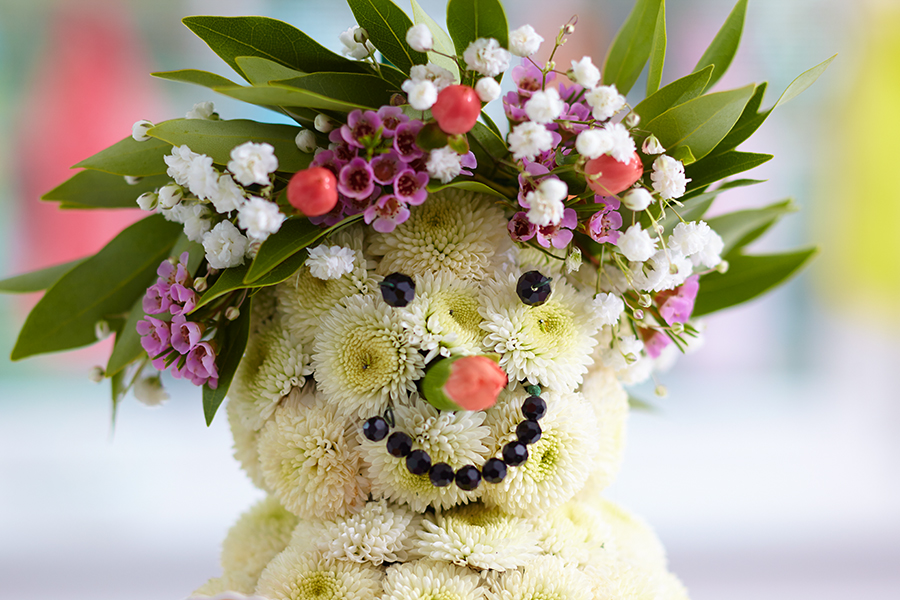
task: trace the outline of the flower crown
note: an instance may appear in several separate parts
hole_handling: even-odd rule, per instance
[[[644,379],[669,349],[685,350],[699,333],[694,319],[754,298],[787,279],[815,254],[815,248],[762,256],[743,250],[795,206],[785,203],[703,219],[718,194],[759,181],[731,178],[773,158],[737,149],[777,107],[812,85],[831,59],[798,76],[771,108],[761,109],[766,83],[710,93],[736,54],[746,3],[740,1],[692,72],[661,87],[666,41],[664,3],[638,0],[601,66],[588,57],[559,66],[553,56],[578,29],[574,17],[548,42],[527,24],[511,31],[499,0],[449,0],[446,32],[412,0],[413,19],[389,0],[347,0],[359,24],[341,34],[342,57],[286,23],[261,17],[190,16],[183,21],[245,81],[240,84],[216,74],[190,69],[153,74],[164,79],[200,84],[232,98],[267,108],[295,125],[221,119],[210,102],[198,104],[181,120],[135,122],[131,136],[76,165],[83,170],[43,197],[68,209],[139,207],[151,214],[126,229],[94,256],[1,281],[0,292],[47,291],[28,316],[12,353],[13,359],[89,345],[113,332],[116,341],[108,363],[92,375],[111,379],[114,407],[131,388],[143,399],[161,398],[158,372],[166,370],[203,388],[203,411],[210,422],[228,390],[252,339],[279,306],[285,339],[266,342],[285,355],[265,397],[281,397],[313,376],[321,392],[360,418],[381,414],[401,393],[420,392],[439,409],[476,408],[487,401],[452,379],[465,357],[484,357],[496,368],[464,367],[495,395],[507,382],[567,393],[580,384],[589,363],[600,361],[627,382]],[[390,353],[394,370],[356,377],[345,372],[347,355]],[[626,99],[647,65],[646,97],[632,106]],[[500,100],[509,126],[499,127],[482,109]],[[390,428],[381,416],[369,425],[374,440]],[[553,45],[543,65],[533,58],[542,45]],[[448,307],[453,320],[435,316]]]

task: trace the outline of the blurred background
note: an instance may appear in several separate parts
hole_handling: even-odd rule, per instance
[[[657,529],[694,600],[900,598],[900,341],[900,190],[893,179],[900,128],[900,1],[751,0],[740,52],[718,89],[769,79],[768,107],[798,73],[840,52],[816,86],[775,112],[743,149],[776,154],[776,159],[748,175],[769,182],[723,195],[717,208],[751,207],[791,197],[803,208],[757,245],[760,252],[819,243],[823,252],[807,272],[764,300],[709,318],[705,346],[661,378],[670,395],[655,399],[651,386],[633,391],[656,409],[632,414],[624,469],[607,495],[640,513]],[[230,457],[230,435],[223,415],[205,428],[198,390],[171,382],[172,401],[153,410],[127,399],[112,430],[108,388],[88,383],[88,368],[105,361],[109,345],[13,365],[6,358],[34,297],[0,297],[0,588],[4,597],[17,600],[181,598],[218,572],[218,545],[235,518],[260,496]],[[137,215],[131,213],[61,213],[37,198],[69,176],[68,166],[128,135],[134,120],[178,118],[197,101],[214,100],[221,117],[277,120],[277,116],[191,86],[152,79],[149,72],[191,67],[231,76],[226,66],[178,21],[190,14],[264,15],[288,21],[337,51],[337,35],[353,23],[344,3],[295,0],[58,0],[0,0],[0,277],[94,253]],[[530,22],[549,41],[559,25],[578,13],[578,29],[560,55],[559,65],[588,53],[598,62],[632,4],[625,0],[506,1],[511,28]],[[724,0],[669,0],[669,47],[663,84],[689,72],[732,8]],[[419,1],[441,22],[445,2]]]

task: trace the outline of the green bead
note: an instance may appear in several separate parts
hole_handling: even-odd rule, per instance
[[[542,390],[540,385],[526,385],[524,389],[529,395],[534,396],[540,396]]]

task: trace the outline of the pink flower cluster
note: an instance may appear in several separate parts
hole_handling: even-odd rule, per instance
[[[686,279],[683,284],[671,290],[666,290],[656,295],[655,302],[659,309],[660,315],[669,326],[678,323],[686,323],[692,314],[699,289],[699,275],[692,275]],[[672,343],[670,338],[663,332],[646,329],[640,329],[647,354],[653,358],[657,358],[665,347]]]
[[[218,383],[218,372],[215,362],[216,354],[213,345],[204,339],[205,325],[188,320],[188,315],[196,305],[199,296],[193,288],[190,274],[187,268],[188,253],[182,253],[177,264],[165,259],[157,269],[158,278],[156,283],[148,288],[142,303],[144,312],[150,315],[171,315],[170,320],[148,316],[136,324],[136,328],[141,337],[141,345],[151,358],[153,366],[162,372],[171,366],[172,375],[177,378],[186,378],[198,386],[206,384],[214,390]]]
[[[409,206],[421,205],[427,197],[426,187],[430,178],[426,168],[428,154],[416,144],[416,138],[424,123],[418,120],[411,120],[399,107],[383,106],[377,111],[353,110],[348,116],[347,124],[331,132],[329,149],[318,153],[310,166],[327,168],[338,180],[338,202],[333,210],[323,216],[311,218],[314,223],[332,226],[348,216],[363,213],[366,223],[371,223],[376,231],[389,232],[409,218]]]

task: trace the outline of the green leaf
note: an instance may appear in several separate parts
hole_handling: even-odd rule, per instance
[[[244,284],[249,284],[260,278],[291,256],[310,245],[325,235],[328,231],[310,223],[307,218],[294,218],[286,221],[276,233],[271,235],[261,246],[244,279]]]
[[[0,280],[0,293],[31,293],[46,290],[56,283],[62,277],[87,259],[83,258],[72,261]]]
[[[130,136],[119,142],[76,164],[73,168],[82,168],[91,169],[122,176],[144,177],[163,174],[167,169],[163,157],[171,152],[171,144],[155,139],[151,139],[141,142],[136,141]]]
[[[708,222],[709,226],[720,235],[724,242],[724,248],[720,254],[724,256],[736,249],[742,248],[759,237],[782,217],[787,214],[796,212],[799,208],[789,199],[762,208],[756,209],[736,211],[712,218]]]
[[[759,296],[790,278],[818,252],[818,248],[814,247],[784,254],[747,256],[741,255],[728,257],[729,269],[724,275],[714,271],[700,278],[700,288],[693,313],[693,317],[699,317],[743,303]]]
[[[249,338],[251,307],[251,299],[247,298],[240,308],[240,316],[225,328],[219,354],[215,359],[219,377],[215,391],[207,385],[203,385],[203,409],[206,422],[209,426],[227,393],[241,360]]]
[[[685,76],[665,86],[639,103],[634,109],[644,123],[648,122],[660,115],[672,107],[676,106],[693,99],[701,95],[712,72],[714,67],[709,67],[702,71]]]
[[[502,134],[499,128],[490,116],[485,112],[483,110],[480,116],[485,125],[495,134],[502,139]]]
[[[296,147],[295,138],[300,129],[289,125],[261,123],[249,120],[222,120],[214,121],[199,119],[178,119],[165,122],[150,129],[148,134],[175,146],[185,144],[195,152],[210,156],[217,165],[227,165],[230,159],[230,153],[233,148],[246,142],[265,143],[272,145],[279,162],[278,170],[284,172],[295,172],[306,168],[314,156],[302,152]]]
[[[194,84],[209,88],[233,86],[237,86],[238,84],[220,75],[205,71],[193,69],[182,69],[179,70],[150,73],[154,77],[167,80]]]
[[[359,62],[351,61],[327,49],[303,32],[284,22],[264,17],[189,16],[183,19],[183,23],[204,41],[218,55],[245,79],[250,80],[236,61],[237,57],[255,56],[267,59],[289,68],[308,73],[327,71],[371,73],[371,67]]]
[[[250,283],[245,283],[244,280],[249,269],[249,263],[223,271],[215,283],[203,295],[192,312],[195,312],[215,300],[230,293],[244,289],[252,289],[276,285],[288,279],[302,267],[307,257],[307,253],[300,251],[289,257],[258,279]]]
[[[773,155],[742,152],[731,150],[716,156],[711,156],[685,168],[686,176],[692,180],[690,184],[691,188],[699,188],[709,185],[727,177],[752,169],[772,159]]]
[[[677,146],[673,151],[667,152],[671,157],[682,162],[685,166],[697,161],[696,160],[689,146]],[[652,162],[652,157],[647,157],[649,158],[648,162]]]
[[[655,134],[663,146],[670,152],[682,145],[688,146],[693,156],[698,160],[707,155],[726,136],[740,116],[746,104],[753,94],[755,86],[749,85],[739,89],[709,94],[702,96],[673,107],[646,124],[645,129]]]
[[[665,1],[661,0],[659,7],[649,59],[649,68],[647,82],[646,96],[649,96],[659,90],[662,78],[662,74],[665,60],[667,41],[667,37],[665,11]]]
[[[12,353],[11,360],[18,360],[32,355],[75,348],[96,342],[95,326],[98,321],[126,313],[152,282],[159,264],[167,257],[181,230],[180,224],[167,222],[162,216],[154,215],[138,222],[124,230],[97,254],[78,265],[59,279],[47,292],[27,317]]]
[[[372,108],[377,108],[390,102],[391,97],[399,88],[381,78],[371,75],[352,73],[336,73],[330,72],[310,74],[300,77],[273,82],[274,85],[300,90],[353,105]]]
[[[123,371],[119,371],[111,377],[111,397],[112,403],[111,418],[112,426],[115,426],[118,408],[119,405],[124,398],[128,390],[128,381],[126,381],[126,373]]]
[[[61,207],[77,209],[112,208],[137,208],[136,199],[145,192],[152,191],[170,182],[171,178],[164,174],[143,178],[134,185],[129,184],[123,176],[92,170],[83,170],[41,197],[45,201],[58,201],[63,203]]]
[[[454,75],[455,81],[460,81],[459,68],[456,61],[443,55],[455,56],[456,52],[453,42],[449,35],[422,8],[416,0],[411,0],[413,19],[416,24],[423,23],[428,27],[432,34],[434,42],[434,51],[428,52],[427,54],[429,62],[446,69]]]
[[[381,52],[384,57],[403,71],[408,73],[413,64],[426,64],[428,59],[425,53],[415,51],[406,43],[406,34],[412,23],[406,13],[389,0],[348,0],[349,5],[359,25],[366,30],[374,46]]]
[[[705,89],[710,88],[724,75],[731,63],[737,51],[740,42],[747,6],[747,0],[738,0],[722,27],[702,56],[694,69],[695,72],[703,69],[710,65],[715,65],[715,70]]]
[[[507,19],[503,8],[499,0],[449,0],[447,7],[447,27],[454,44],[456,50],[453,54],[461,56],[470,43],[479,38],[492,38],[497,40],[502,47],[508,48],[508,28]]]
[[[479,172],[490,176],[494,173],[490,170],[496,168],[496,159],[506,157],[509,153],[508,147],[500,135],[491,128],[477,121],[474,126],[467,134],[470,142],[470,148],[476,158]]]
[[[663,0],[637,0],[634,7],[613,41],[606,56],[603,71],[603,83],[607,85],[614,84],[620,93],[627,94],[637,80],[649,58],[654,40],[654,34],[660,12],[660,6]]]
[[[305,73],[285,66],[277,62],[256,56],[240,56],[235,58],[235,61],[249,80],[251,84],[258,85],[263,85],[272,81],[289,79],[305,75]],[[236,84],[230,83],[224,85],[234,85]]]
[[[461,189],[473,192],[485,194],[506,199],[505,195],[484,184],[463,176],[446,184],[428,185],[427,189],[430,194],[451,188],[456,189]]]

